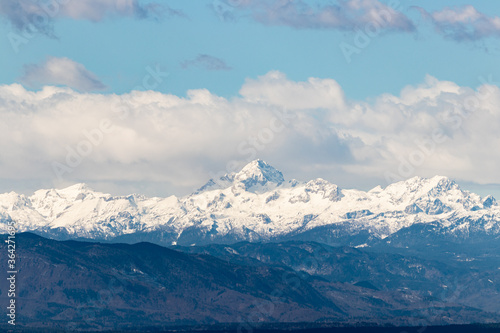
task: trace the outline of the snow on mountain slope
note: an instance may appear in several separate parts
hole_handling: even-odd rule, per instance
[[[5,222],[11,219],[18,221],[23,221],[18,225],[22,225],[21,230],[33,230],[45,225],[48,221],[37,211],[33,208],[30,200],[28,197],[12,192],[8,193],[0,194],[0,220]],[[4,231],[8,229],[4,222],[0,226]]]
[[[252,192],[259,193],[267,192],[280,185],[285,181],[282,173],[265,162],[261,160],[255,160],[246,165],[240,172],[226,175],[216,180],[212,179],[195,193],[218,189],[224,189],[233,185],[241,189]]]
[[[118,196],[96,192],[84,184],[77,184],[64,189],[38,190],[30,198],[13,192],[0,195],[0,229],[6,230],[6,221],[11,218],[17,220],[19,231],[29,231],[49,232],[57,237],[58,233],[71,237],[83,237],[97,239],[110,239],[126,235],[162,232],[162,240],[174,243],[180,238],[193,243],[215,241],[227,236],[234,240],[269,240],[299,233],[319,227],[337,224],[353,230],[365,230],[378,238],[383,238],[416,223],[426,223],[438,221],[451,232],[463,233],[464,230],[500,234],[500,211],[493,197],[482,198],[475,194],[464,191],[453,181],[445,177],[438,176],[428,179],[417,177],[389,185],[384,189],[379,186],[367,192],[351,189],[341,189],[336,185],[322,179],[300,182],[295,180],[285,181],[283,174],[262,160],[257,160],[250,163],[239,172],[226,175],[220,179],[210,181],[196,192],[186,197],[150,198],[138,195]]]

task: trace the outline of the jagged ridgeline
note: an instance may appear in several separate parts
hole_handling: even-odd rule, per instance
[[[382,244],[401,243],[416,232],[456,241],[474,242],[495,239],[500,233],[500,210],[494,198],[490,196],[485,198],[461,189],[455,182],[445,177],[437,176],[429,179],[417,177],[395,183],[384,188],[378,187],[366,192],[352,189],[343,189],[323,179],[317,179],[306,182],[285,179],[282,173],[263,161],[257,160],[245,166],[240,172],[227,174],[219,179],[211,179],[197,191],[185,197],[149,198],[142,195],[117,196],[96,192],[84,184],[79,184],[63,189],[38,190],[30,197],[11,192],[0,195],[0,230],[6,232],[6,221],[13,219],[18,221],[18,231],[30,231],[57,239],[85,238],[89,239],[126,242],[150,241],[162,245],[200,245],[214,243],[233,243],[239,241],[261,241],[312,240],[334,245],[365,246],[378,246]]]
[[[0,227],[6,233],[9,221],[17,220],[18,240],[20,306],[19,312],[27,325],[58,328],[103,329],[172,325],[205,325],[235,323],[244,324],[254,319],[256,304],[272,304],[271,310],[257,320],[264,323],[317,322],[351,325],[360,323],[404,325],[487,323],[500,322],[500,284],[500,210],[493,196],[484,198],[463,190],[452,180],[439,176],[428,179],[417,177],[367,191],[343,189],[323,179],[307,181],[286,180],[282,173],[263,161],[255,160],[238,172],[213,179],[192,194],[184,197],[150,198],[140,195],[118,196],[96,192],[82,183],[63,189],[40,190],[29,196],[10,193],[0,195]],[[83,238],[100,242],[74,242]],[[286,283],[289,276],[299,287]],[[121,323],[116,328],[109,323]],[[276,290],[281,300],[276,301]]]

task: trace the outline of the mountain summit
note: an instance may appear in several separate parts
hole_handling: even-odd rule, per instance
[[[199,189],[196,193],[218,189],[223,189],[231,187],[243,189],[243,190],[253,192],[264,192],[281,185],[285,181],[282,173],[264,161],[259,159],[257,159],[247,164],[238,172],[224,175],[218,179],[211,179],[203,186]]]
[[[235,174],[233,178],[235,182],[243,183],[245,190],[250,190],[260,186],[261,187],[265,186],[271,183],[274,186],[279,186],[284,182],[284,178],[282,173],[262,160],[258,159],[248,164],[239,172]]]

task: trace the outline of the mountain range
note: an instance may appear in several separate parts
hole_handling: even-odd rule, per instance
[[[266,325],[305,322],[319,324],[350,325],[364,323],[376,325],[412,325],[490,323],[500,321],[500,210],[493,196],[484,197],[463,190],[452,180],[438,175],[429,179],[417,177],[367,191],[344,189],[323,179],[317,179],[306,182],[285,179],[282,173],[263,161],[257,160],[248,164],[239,172],[212,179],[193,193],[184,197],[151,198],[141,195],[115,196],[94,191],[82,183],[63,189],[38,190],[31,197],[12,192],[0,195],[0,232],[6,233],[9,222],[15,220],[17,227],[16,248],[19,265],[19,312],[26,327],[44,327],[48,329],[113,330],[135,327],[171,328],[218,325],[235,329],[247,324],[253,329]],[[0,299],[6,301],[5,282],[0,282]]]
[[[129,242],[148,241],[165,246],[180,245],[204,245],[214,243],[232,243],[240,241],[261,242],[295,240],[317,241],[336,246],[372,247],[390,244],[403,248],[413,233],[430,235],[455,242],[482,242],[494,240],[500,235],[500,208],[492,196],[484,197],[462,190],[453,180],[440,176],[429,178],[416,177],[392,184],[384,188],[378,186],[368,191],[341,188],[323,179],[307,181],[285,180],[282,173],[262,160],[255,160],[236,173],[227,174],[219,179],[212,179],[192,194],[184,197],[151,198],[141,195],[115,196],[94,191],[85,184],[77,184],[64,189],[37,190],[31,197],[12,192],[0,195],[0,232],[5,232],[7,221],[16,220],[18,231],[30,231],[59,240],[82,238],[94,240]]]
[[[278,243],[243,243],[170,249],[150,243],[116,244],[76,241],[56,241],[30,233],[16,235],[17,276],[16,283],[16,300],[19,331],[39,332],[33,329],[46,329],[51,332],[66,331],[142,331],[223,331],[227,332],[256,331],[268,327],[281,329],[300,328],[305,325],[350,326],[378,325],[417,326],[439,325],[482,323],[500,322],[498,286],[487,281],[499,276],[498,271],[475,273],[463,267],[455,267],[432,261],[394,255],[378,254],[347,247],[332,247],[317,243],[294,241]],[[8,280],[2,279],[0,283],[0,302],[7,305]],[[0,330],[9,332],[9,325],[0,322]],[[0,242],[0,250],[7,252],[7,244]]]

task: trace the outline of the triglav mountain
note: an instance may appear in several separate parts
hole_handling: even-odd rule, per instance
[[[146,240],[165,245],[201,245],[211,243],[233,243],[237,241],[264,241],[305,240],[320,241],[330,244],[362,247],[401,242],[402,237],[406,239],[416,232],[423,237],[429,235],[458,242],[468,242],[496,238],[500,233],[500,209],[492,196],[484,197],[463,190],[453,181],[445,177],[437,176],[428,179],[416,177],[389,185],[385,188],[376,187],[367,192],[353,189],[341,189],[336,185],[320,178],[306,182],[285,179],[282,173],[263,161],[255,160],[244,167],[240,172],[228,174],[218,179],[211,179],[195,193],[184,197],[150,198],[140,195],[118,196],[96,192],[84,184],[79,184],[63,189],[38,190],[30,197],[12,192],[0,195],[0,226],[5,232],[7,220],[17,221],[19,231],[31,231],[57,239],[84,238],[99,240],[134,242]]]

